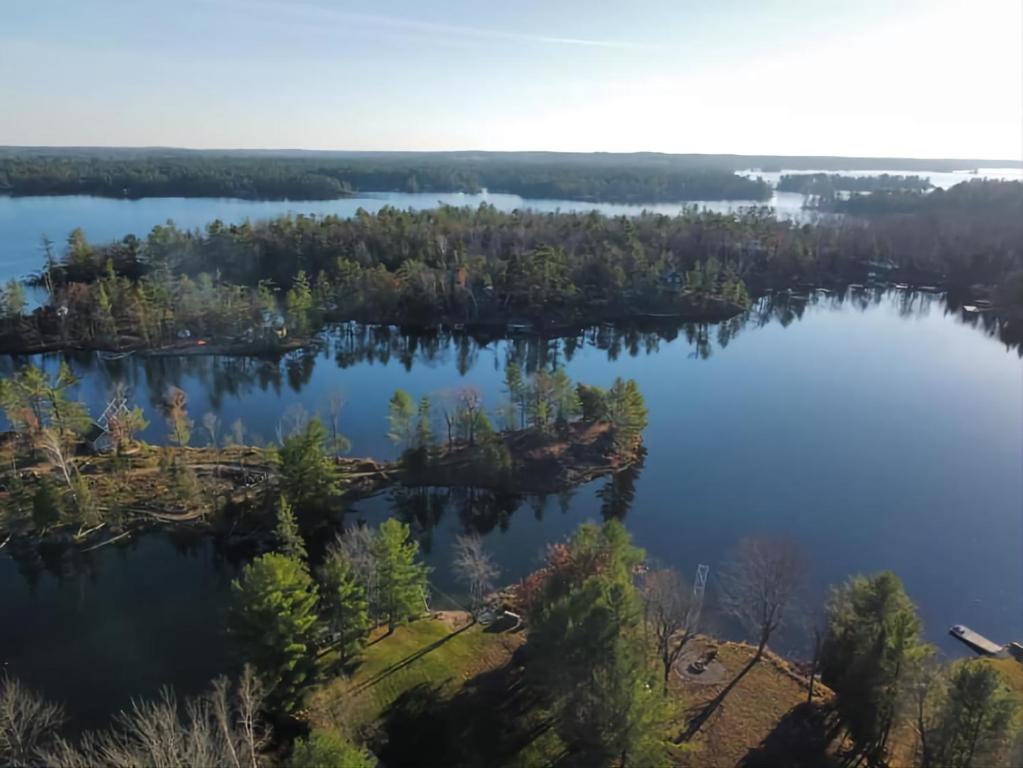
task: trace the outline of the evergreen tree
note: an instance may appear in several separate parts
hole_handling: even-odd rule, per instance
[[[573,419],[581,413],[582,407],[577,391],[563,368],[558,368],[551,375],[551,393],[554,415],[557,420],[563,423]]]
[[[286,294],[285,301],[288,324],[295,334],[303,336],[309,333],[312,325],[312,314],[314,303],[312,292],[308,279],[304,270],[299,270],[294,278],[293,285]]]
[[[4,288],[0,293],[2,300],[0,304],[0,314],[5,315],[7,319],[13,320],[19,317],[24,311],[27,304],[25,297],[24,291],[19,281],[15,279],[11,279],[6,284]]]
[[[389,427],[388,438],[403,451],[410,447],[414,438],[414,423],[416,412],[414,401],[409,393],[400,389],[395,391],[389,402],[388,423]]]
[[[409,526],[391,517],[382,523],[372,543],[372,551],[375,563],[380,615],[387,621],[389,631],[393,631],[398,624],[423,611],[427,584],[428,569],[418,561],[419,544],[411,539]]]
[[[839,715],[862,756],[875,765],[883,761],[889,738],[901,715],[909,682],[917,673],[931,649],[921,641],[921,622],[898,577],[887,570],[872,577],[856,576],[835,591],[827,607],[827,629],[821,649],[822,680],[838,694]]]
[[[334,638],[342,665],[360,650],[370,627],[366,591],[347,556],[341,548],[333,547],[328,552],[319,573],[320,581],[321,615]]]
[[[279,553],[268,553],[257,558],[245,567],[240,578],[232,582],[233,605],[229,618],[229,630],[245,655],[272,690],[272,698],[286,710],[294,708],[300,701],[302,688],[309,680],[313,672],[313,635],[317,617],[315,611],[317,596],[314,583],[303,563],[296,559]]]
[[[606,392],[601,388],[580,383],[575,387],[580,406],[581,419],[588,421],[596,421],[603,420],[607,415]]]
[[[644,554],[633,546],[622,524],[613,521],[600,528],[590,525],[581,526],[567,547],[570,567],[547,581],[532,621],[529,643],[531,665],[527,669],[530,682],[554,700],[559,732],[569,748],[580,756],[583,765],[658,766],[666,761],[667,747],[661,735],[668,716],[664,700],[656,691],[654,675],[644,657],[640,601],[630,575]]]
[[[635,446],[643,430],[646,426],[648,413],[642,396],[635,381],[631,379],[625,381],[617,377],[607,393],[606,402],[607,419],[611,422],[615,443],[619,450],[630,450]]]
[[[431,422],[431,404],[428,396],[423,396],[419,403],[417,414],[415,430],[415,448],[419,450],[429,450],[433,444],[433,436]]]
[[[21,369],[12,376],[0,378],[0,405],[9,423],[16,431],[28,434],[36,434],[45,429],[52,428],[64,441],[87,429],[90,421],[86,407],[81,403],[71,399],[70,390],[77,386],[78,380],[67,363],[62,360],[55,378],[51,380],[43,370],[30,365]]]
[[[522,375],[521,369],[516,362],[509,362],[506,367],[505,376],[505,391],[508,396],[512,414],[517,408],[518,414],[518,425],[520,429],[525,427],[527,391],[527,387]],[[509,427],[514,427],[510,422]]]
[[[305,544],[291,504],[288,501],[286,497],[282,495],[278,500],[277,520],[275,534],[280,552],[287,556],[302,561],[306,561],[308,556]]]
[[[330,497],[340,492],[341,478],[337,464],[326,452],[327,431],[320,420],[314,418],[306,424],[305,429],[287,437],[277,452],[277,461],[280,468],[282,489],[290,502],[302,509],[307,506],[322,506]]]
[[[931,723],[921,726],[923,761],[924,768],[969,768],[973,766],[1002,764],[1014,727],[1014,719],[1018,706],[997,669],[982,660],[960,662],[953,667],[946,690]]]
[[[45,533],[49,527],[59,522],[62,510],[62,503],[60,495],[55,485],[49,477],[44,476],[40,478],[38,487],[32,498],[32,519],[37,533]]]

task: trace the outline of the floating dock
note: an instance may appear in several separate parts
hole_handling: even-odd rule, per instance
[[[955,625],[949,629],[949,634],[962,642],[980,655],[990,656],[994,656],[1002,654],[1005,648],[963,625]]]

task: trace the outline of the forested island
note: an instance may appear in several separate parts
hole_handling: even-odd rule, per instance
[[[793,169],[866,170],[880,168],[912,172],[969,170],[981,167],[1020,167],[1018,160],[876,158],[628,153],[494,152],[388,152],[197,150],[162,148],[82,148],[0,147],[0,195],[57,195],[80,194],[133,199],[147,197],[234,197],[248,199],[322,200],[375,192],[503,192],[527,197],[629,203],[673,202],[691,200],[768,200],[772,189],[760,179],[736,175],[736,171]]]
[[[838,285],[878,278],[945,288],[986,302],[1015,326],[1020,304],[1023,182],[975,181],[928,193],[880,192],[837,203],[870,215],[804,225],[778,220],[763,208],[728,215],[690,209],[677,216],[645,213],[635,217],[608,217],[595,213],[500,212],[487,204],[475,209],[450,207],[418,212],[386,208],[373,215],[362,211],[353,218],[296,216],[236,225],[213,222],[202,231],[185,231],[170,224],[154,228],[144,240],[130,234],[116,243],[96,245],[75,229],[61,254],[48,242],[43,269],[35,282],[46,290],[48,301],[30,313],[22,288],[11,281],[0,295],[0,351],[29,352],[72,348],[242,354],[283,351],[308,344],[325,322],[348,320],[429,328],[444,325],[495,334],[517,329],[552,332],[600,322],[645,318],[718,321],[740,313],[762,289]]]
[[[777,186],[778,190],[828,198],[833,198],[840,192],[913,191],[924,191],[934,188],[927,177],[912,175],[894,175],[885,173],[869,176],[853,176],[838,174],[815,173],[811,174],[786,174],[781,177]]]
[[[564,159],[553,156],[539,162],[524,163],[496,156],[407,155],[403,153],[337,156],[313,153],[285,156],[173,152],[131,156],[5,153],[0,149],[0,195],[63,195],[76,194],[136,199],[147,197],[227,197],[274,200],[321,200],[375,192],[493,192],[517,194],[524,197],[635,203],[708,199],[721,200],[767,200],[771,194],[769,185],[711,165],[642,162],[625,155],[612,162],[597,157]]]
[[[137,438],[148,425],[141,409],[117,395],[103,415],[90,415],[84,404],[70,397],[78,381],[65,363],[53,377],[30,365],[0,381],[0,408],[12,431],[0,435],[0,540],[54,538],[92,547],[159,524],[198,524],[232,536],[256,534],[278,513],[282,495],[304,511],[307,526],[313,527],[318,515],[340,510],[351,501],[394,486],[416,489],[439,486],[510,495],[559,493],[598,477],[620,473],[642,459],[641,437],[648,413],[635,381],[616,380],[608,390],[571,382],[562,368],[540,370],[527,377],[514,363],[506,369],[505,400],[489,408],[472,387],[414,397],[400,389],[390,399],[387,435],[401,452],[398,461],[347,458],[349,442],[340,430],[341,401],[332,407],[327,424],[306,414],[282,416],[276,447],[247,444],[243,421],[225,427],[213,413],[204,414],[198,424],[189,413],[185,392],[170,386],[163,396],[162,415],[168,424],[169,446],[148,445]],[[205,447],[189,447],[199,436]]]

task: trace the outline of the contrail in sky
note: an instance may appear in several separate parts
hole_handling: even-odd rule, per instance
[[[365,28],[376,27],[398,31],[428,33],[432,36],[443,35],[482,40],[504,40],[516,42],[571,46],[628,49],[637,49],[645,46],[626,41],[592,39],[562,36],[541,35],[452,24],[431,22],[421,20],[342,10],[306,3],[279,2],[275,0],[250,0],[243,2],[236,0],[211,0],[214,4],[235,6],[241,11],[260,9],[288,16],[304,16],[307,20],[314,17],[320,22],[328,21]]]

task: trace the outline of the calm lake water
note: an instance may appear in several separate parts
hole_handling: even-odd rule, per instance
[[[70,231],[80,226],[93,243],[106,243],[131,233],[144,238],[154,226],[165,224],[169,219],[184,228],[202,227],[216,219],[231,223],[270,218],[288,213],[351,216],[360,208],[374,212],[385,206],[418,209],[434,208],[441,204],[476,207],[485,202],[505,211],[528,208],[539,211],[598,211],[607,215],[636,215],[645,210],[670,215],[678,214],[686,205],[722,212],[767,205],[773,208],[779,217],[811,222],[820,215],[803,207],[805,195],[775,191],[769,201],[690,201],[683,203],[622,204],[523,198],[517,195],[496,193],[381,193],[329,201],[258,201],[223,198],[150,198],[139,200],[110,199],[87,196],[0,197],[0,283],[13,277],[21,279],[38,270],[43,261],[41,240],[44,235],[54,242],[59,255]],[[965,172],[925,173],[936,187],[945,187],[974,178],[1021,179],[1021,169],[980,169],[976,175]],[[783,173],[809,173],[814,171],[784,171],[764,172],[754,169],[739,172],[775,184]],[[831,171],[847,175],[860,176],[902,172],[881,170],[871,171]]]
[[[650,410],[643,468],[615,481],[598,480],[566,496],[543,499],[502,498],[476,493],[387,494],[355,504],[347,520],[377,522],[392,513],[410,520],[434,568],[435,600],[457,601],[460,593],[447,568],[453,537],[466,529],[481,531],[509,582],[534,568],[545,544],[563,537],[581,522],[618,514],[651,556],[691,574],[699,562],[711,565],[711,586],[724,558],[743,536],[762,533],[795,537],[813,562],[807,602],[821,601],[828,587],[854,573],[892,568],[903,578],[926,623],[928,637],[950,655],[963,652],[945,633],[949,624],[964,623],[1001,642],[1023,637],[1023,366],[1019,354],[934,296],[879,289],[840,297],[823,293],[802,301],[764,299],[749,315],[721,325],[661,329],[599,327],[562,340],[517,339],[479,344],[465,336],[408,337],[390,329],[347,326],[329,333],[321,350],[275,362],[220,358],[69,358],[82,379],[79,395],[97,412],[114,382],[123,379],[152,422],[145,437],[157,441],[166,433],[158,408],[161,393],[171,384],[185,389],[198,443],[203,412],[217,412],[225,428],[240,419],[250,435],[269,442],[287,411],[325,412],[332,393],[345,395],[342,429],[353,441],[352,455],[393,456],[386,437],[386,401],[397,387],[419,396],[466,386],[478,387],[491,410],[499,406],[504,367],[511,358],[530,366],[562,364],[573,379],[607,387],[616,376],[636,378]],[[222,630],[227,586],[237,567],[208,540],[192,542],[151,535],[80,556],[48,552],[31,561],[0,560],[0,664],[95,724],[134,695],[152,695],[163,682],[191,691],[232,663]],[[22,362],[0,357],[0,377]],[[778,642],[799,651],[798,632]],[[53,370],[59,357],[33,358]]]
[[[803,220],[815,216],[814,212],[801,210],[804,196],[795,193],[779,192],[769,201],[698,201],[636,205],[541,199],[525,199],[517,195],[490,193],[475,194],[453,193],[384,193],[327,201],[257,201],[227,198],[152,198],[129,200],[80,196],[0,197],[0,282],[13,278],[21,279],[38,270],[43,262],[41,240],[44,235],[54,242],[58,254],[62,253],[68,234],[76,227],[82,227],[91,242],[104,243],[119,239],[129,233],[144,237],[156,226],[171,221],[184,228],[200,228],[216,219],[229,223],[266,219],[286,214],[305,214],[351,216],[359,209],[374,212],[385,206],[421,210],[445,205],[477,207],[484,202],[504,211],[528,208],[545,212],[598,211],[607,215],[636,215],[646,210],[675,216],[687,205],[723,212],[754,206],[771,205],[779,215]]]

